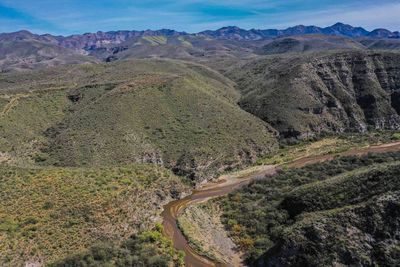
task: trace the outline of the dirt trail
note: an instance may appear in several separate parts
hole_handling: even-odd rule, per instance
[[[166,205],[162,214],[164,230],[164,234],[172,240],[175,248],[185,252],[185,266],[190,267],[227,266],[223,264],[217,264],[210,260],[200,255],[193,249],[189,245],[187,241],[177,226],[177,218],[182,210],[186,207],[190,205],[228,194],[253,180],[260,179],[274,175],[280,166],[276,165],[265,165],[255,167],[229,175],[223,175],[215,182],[208,183],[198,190],[193,191],[192,194],[180,200],[171,202]],[[341,153],[335,154],[303,157],[286,164],[287,166],[294,168],[302,167],[308,164],[331,160],[336,156],[363,155],[370,153],[380,153],[396,151],[400,151],[400,142],[386,144],[361,148],[356,148]]]
[[[0,111],[0,117],[3,117],[9,113],[13,108],[17,106],[20,99],[37,95],[40,93],[44,93],[48,92],[59,91],[77,87],[78,85],[79,84],[75,83],[70,86],[55,87],[51,88],[41,89],[37,90],[36,93],[18,94],[13,95],[13,96],[9,102],[4,107],[2,111]],[[8,98],[7,96],[4,98]]]
[[[17,94],[12,98],[8,104],[6,104],[2,111],[0,113],[1,116],[5,116],[10,110],[18,104],[18,100],[23,97],[27,97],[29,95],[21,94]]]

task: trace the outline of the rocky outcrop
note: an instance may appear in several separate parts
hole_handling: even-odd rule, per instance
[[[241,69],[230,73],[231,77],[237,81],[239,88],[243,94],[240,104],[244,109],[270,123],[285,137],[307,138],[325,132],[338,132],[351,131],[364,132],[370,129],[383,130],[389,129],[394,130],[400,128],[399,104],[400,86],[400,54],[393,53],[339,52],[338,53],[299,55],[292,58],[284,57],[271,57],[256,61],[241,67]]]

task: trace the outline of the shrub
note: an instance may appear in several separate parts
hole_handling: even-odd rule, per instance
[[[394,133],[391,138],[393,140],[400,140],[400,133]]]
[[[33,156],[34,161],[38,163],[47,161],[49,157],[49,155],[45,153],[38,153]]]
[[[172,243],[167,241],[166,237],[161,234],[163,230],[161,225],[157,225],[155,231],[146,231],[132,237],[119,246],[109,243],[100,243],[93,246],[87,251],[83,253],[78,253],[56,262],[49,265],[51,267],[89,267],[106,266],[131,267],[129,266],[153,267],[184,266],[184,254],[173,249]]]

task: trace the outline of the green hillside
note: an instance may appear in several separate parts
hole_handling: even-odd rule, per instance
[[[274,150],[276,143],[273,130],[263,121],[243,111],[235,103],[239,96],[230,81],[213,71],[195,64],[166,60],[135,60],[116,63],[57,68],[25,73],[26,75],[5,74],[1,76],[3,98],[9,101],[3,109],[3,115],[0,125],[0,150],[5,161],[15,164],[32,164],[66,166],[90,166],[121,165],[138,162],[148,162],[166,166],[172,169],[177,173],[190,176],[195,179],[211,178],[215,171],[221,171],[254,161],[260,156],[264,156]]]

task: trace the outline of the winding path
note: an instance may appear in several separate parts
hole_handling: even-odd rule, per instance
[[[177,218],[182,210],[186,207],[193,204],[205,201],[209,199],[225,195],[256,179],[262,179],[266,177],[274,175],[280,166],[278,165],[265,165],[255,167],[233,174],[221,176],[217,181],[208,183],[198,190],[194,190],[192,194],[180,200],[173,201],[164,206],[164,210],[162,214],[164,230],[164,234],[172,240],[175,248],[185,252],[185,265],[189,267],[227,266],[223,264],[218,264],[199,254],[194,249],[190,247],[187,241],[177,226]],[[341,153],[336,154],[313,156],[303,157],[292,161],[284,165],[295,168],[302,167],[308,164],[331,160],[336,156],[363,155],[370,153],[380,153],[396,151],[400,151],[400,142],[352,149]]]
[[[17,94],[10,100],[8,104],[5,105],[3,109],[0,113],[1,116],[5,116],[11,109],[18,105],[18,103],[19,99],[24,97],[28,97],[28,95],[26,94]]]

